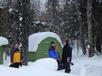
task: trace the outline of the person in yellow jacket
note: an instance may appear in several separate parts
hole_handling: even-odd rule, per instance
[[[16,49],[13,55],[13,60],[10,66],[10,67],[19,68],[19,66],[22,66],[21,61],[21,54],[19,50],[20,49]]]

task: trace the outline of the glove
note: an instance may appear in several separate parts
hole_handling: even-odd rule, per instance
[[[72,65],[74,65],[72,61],[71,64]]]

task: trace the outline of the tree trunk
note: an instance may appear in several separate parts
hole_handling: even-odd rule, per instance
[[[28,41],[29,31],[30,27],[29,26],[31,21],[30,20],[30,10],[31,12],[30,7],[30,0],[18,0],[18,6],[17,4],[18,8],[18,17],[19,15],[18,20],[18,26],[15,27],[19,28],[17,30],[17,41],[18,43],[22,43],[22,47],[21,51],[22,55],[23,64],[26,65],[28,64]]]
[[[78,4],[79,4],[78,0],[76,2],[77,14],[78,19],[80,26],[79,30],[80,32],[80,36],[79,37],[82,49],[83,54],[85,55],[86,54],[86,50],[84,37],[84,27],[83,29],[84,25],[82,21],[82,18],[80,12],[80,10]]]
[[[88,28],[88,32],[89,44],[90,48],[89,46],[89,57],[95,56],[94,55],[94,46],[93,39],[92,26],[92,0],[88,0],[87,3],[87,18]]]

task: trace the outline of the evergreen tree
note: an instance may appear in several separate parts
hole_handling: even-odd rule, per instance
[[[77,12],[78,21],[79,25],[79,37],[78,37],[80,41],[82,49],[84,56],[86,53],[86,47],[85,44],[86,46],[85,42],[88,37],[87,38],[88,33],[87,35],[88,28],[87,23],[87,1],[85,0],[76,0]]]
[[[58,32],[59,28],[58,30],[59,26],[59,22],[58,13],[58,9],[59,3],[58,5],[59,0],[48,0],[47,5],[47,6],[48,20],[49,30],[54,32]]]
[[[62,16],[63,24],[62,26],[64,31],[65,36],[71,38],[75,37],[75,33],[76,34],[78,30],[77,18],[77,14],[76,11],[77,13],[76,8],[76,1],[75,0],[71,1],[69,0],[65,0],[64,8],[63,9],[61,13],[62,13],[61,18]]]
[[[28,53],[28,37],[30,33],[30,27],[32,20],[31,11],[30,4],[30,0],[16,0],[12,3],[16,4],[14,5],[13,6],[11,2],[9,10],[9,15],[10,21],[8,22],[12,21],[11,22],[10,24],[12,24],[8,26],[11,26],[8,28],[12,30],[10,30],[12,36],[11,36],[13,39],[11,44],[20,43],[22,43],[23,47],[22,45],[22,59],[24,60],[23,64],[27,65],[28,59],[28,55],[27,57]]]

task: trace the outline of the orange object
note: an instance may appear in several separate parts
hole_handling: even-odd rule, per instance
[[[13,56],[13,63],[20,63],[21,61],[21,55],[19,51],[16,51]]]

